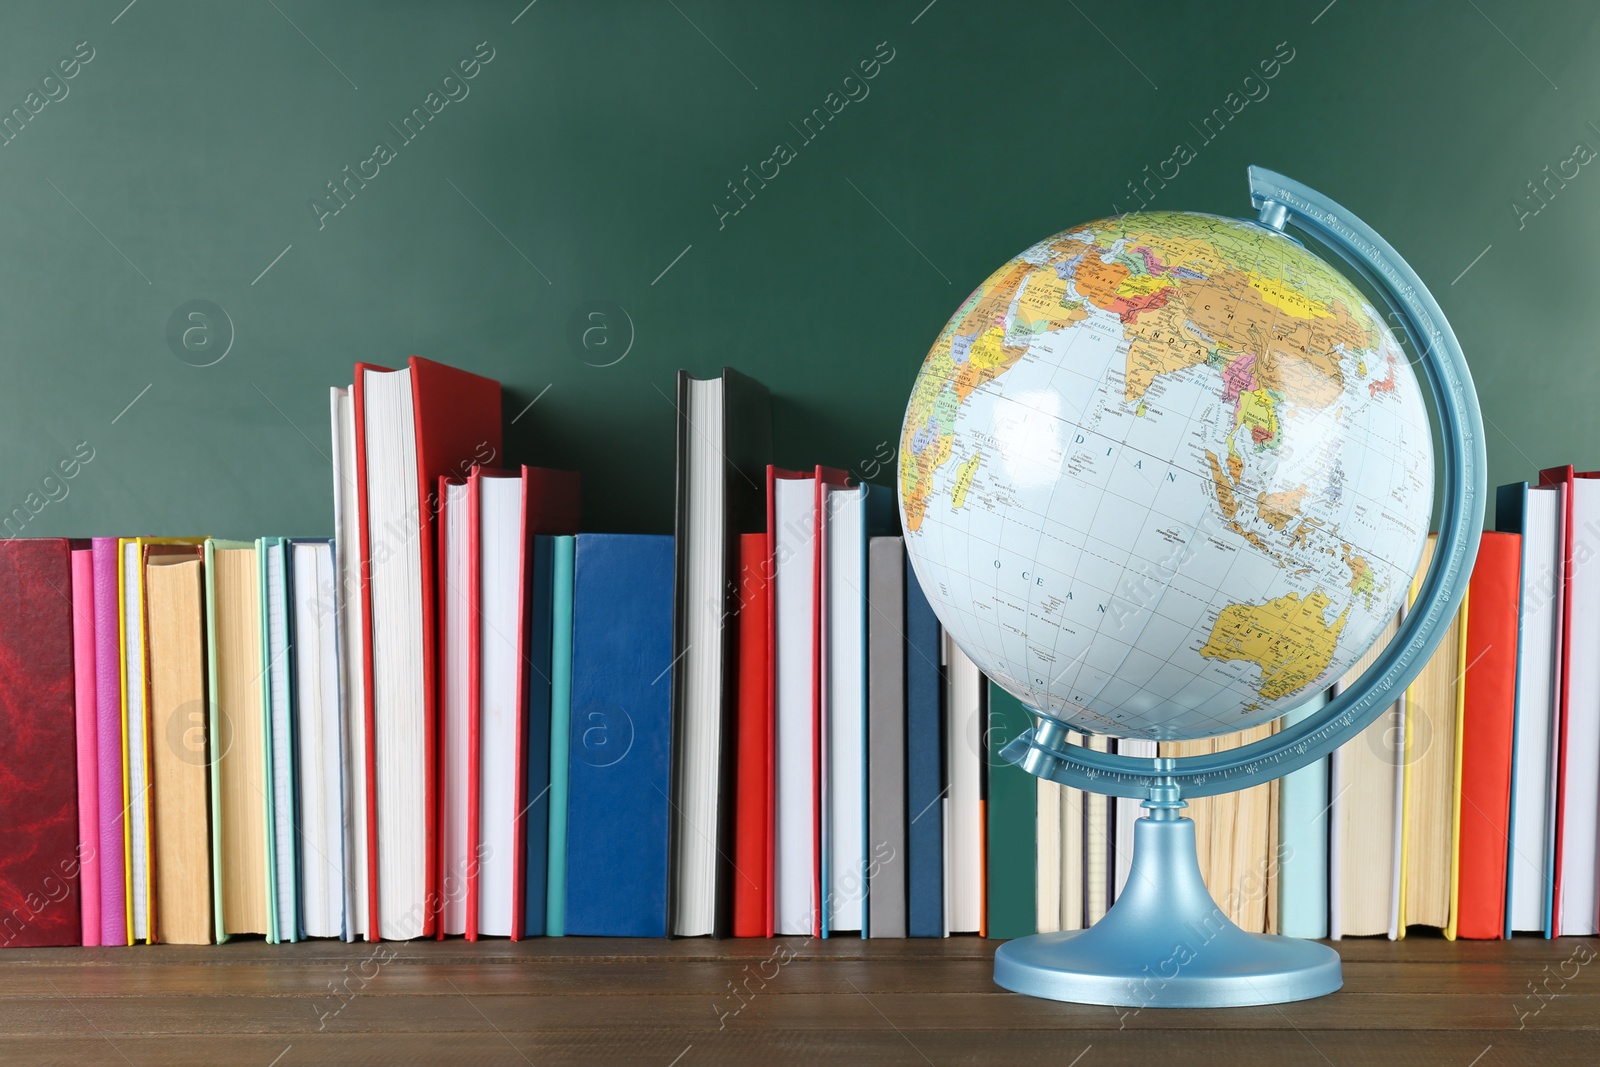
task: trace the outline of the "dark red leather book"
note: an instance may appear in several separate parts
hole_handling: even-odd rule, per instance
[[[0,540],[0,737],[4,737],[5,759],[0,761],[0,826],[5,828],[5,843],[0,849],[0,947],[64,946],[82,944],[79,881],[71,547],[66,539]]]
[[[738,671],[737,703],[734,862],[732,934],[736,937],[772,936],[768,923],[772,891],[767,860],[772,836],[772,814],[769,800],[771,745],[768,684],[769,564],[765,533],[748,533],[740,535],[739,608],[737,622]]]
[[[1495,939],[1503,937],[1513,738],[1515,721],[1520,593],[1521,538],[1517,533],[1483,533],[1468,593],[1463,729],[1461,741],[1461,799],[1457,935],[1464,938]]]
[[[502,450],[501,389],[497,381],[412,355],[405,371],[395,372],[373,364],[356,363],[353,393],[359,510],[367,519],[360,533],[362,586],[364,699],[366,720],[369,937],[434,936],[440,903],[437,770],[438,676],[436,549],[437,489],[441,475],[465,476],[473,465],[496,462]],[[400,817],[380,811],[380,794],[393,789],[378,782],[377,747],[395,727],[377,705],[373,652],[373,525],[382,521],[370,507],[368,456],[367,379],[369,374],[398,373],[410,375],[417,488],[415,524],[420,570],[421,641],[415,652],[421,667],[423,751],[419,765],[424,778],[420,809],[422,825],[407,828],[423,836],[421,899],[400,899],[384,905],[379,896],[382,881],[417,883],[411,873],[385,869],[379,827]],[[410,529],[383,529],[379,546],[387,553],[409,552]],[[413,912],[421,924],[411,930]]]

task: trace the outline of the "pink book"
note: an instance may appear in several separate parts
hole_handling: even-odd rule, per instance
[[[119,628],[120,613],[118,576],[119,562],[118,540],[113,537],[92,540],[94,607],[98,769],[101,913],[101,945],[128,945],[124,816],[126,804],[124,796]]]
[[[100,946],[102,933],[100,869],[99,766],[94,612],[95,608],[92,549],[74,549],[71,553],[75,702],[77,753],[79,842],[78,847],[82,933],[82,945]]]

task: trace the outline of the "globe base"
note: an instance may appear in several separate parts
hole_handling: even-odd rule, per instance
[[[1153,811],[1135,823],[1133,864],[1123,893],[1099,923],[1086,930],[1035,935],[1006,942],[995,953],[994,981],[1004,989],[1044,999],[1135,1008],[1247,1006],[1304,1000],[1332,993],[1342,986],[1341,958],[1332,948],[1310,941],[1247,933],[1231,922],[1206,889],[1197,861],[1194,823],[1169,809]]]

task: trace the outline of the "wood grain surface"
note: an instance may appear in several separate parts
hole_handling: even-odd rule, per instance
[[[1136,1011],[1038,1001],[1003,992],[991,983],[993,942],[971,938],[889,941],[790,938],[767,941],[556,939],[366,945],[319,941],[277,946],[242,940],[220,946],[13,950],[0,955],[0,1064],[248,1065],[290,1067],[311,1064],[606,1064],[677,1067],[711,1064],[1044,1064],[1083,1067],[1179,1064],[1504,1067],[1600,1064],[1600,971],[1590,972],[1600,941],[1581,939],[1470,943],[1414,936],[1404,941],[1346,940],[1336,945],[1344,959],[1345,989],[1321,1000],[1251,1009]]]

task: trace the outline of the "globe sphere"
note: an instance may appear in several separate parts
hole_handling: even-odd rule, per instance
[[[898,494],[907,551],[922,588],[951,638],[987,675],[1033,708],[1087,732],[1159,740],[1202,738],[1269,722],[1325,689],[1373,645],[1404,602],[1424,550],[1433,502],[1433,443],[1418,381],[1385,319],[1343,275],[1292,238],[1257,223],[1197,213],[1151,211],[1093,221],[1036,243],[993,273],[958,308],[930,348],[911,393],[900,439]]]

